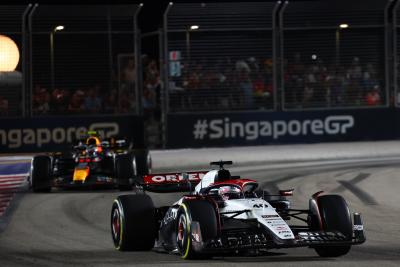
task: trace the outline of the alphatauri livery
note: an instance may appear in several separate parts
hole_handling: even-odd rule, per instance
[[[111,214],[111,227],[114,246],[119,250],[137,250],[156,249],[178,254],[184,259],[210,257],[223,254],[256,255],[265,253],[268,249],[277,248],[304,247],[313,248],[321,257],[336,257],[347,254],[352,245],[366,242],[360,213],[351,214],[345,200],[340,195],[325,195],[320,191],[310,197],[308,210],[291,209],[289,198],[293,193],[293,189],[280,191],[274,195],[257,190],[258,185],[256,181],[231,175],[224,165],[233,163],[230,161],[211,162],[220,168],[206,172],[174,173],[145,175],[141,187],[144,191],[166,192],[187,191],[191,193],[184,196],[170,206],[155,208],[150,197],[146,194],[126,195],[120,196],[114,201]],[[296,223],[290,224],[293,219]]]

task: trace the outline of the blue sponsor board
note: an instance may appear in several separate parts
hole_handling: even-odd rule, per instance
[[[397,126],[398,110],[386,108],[375,108],[373,109],[355,109],[320,111],[266,112],[215,113],[193,114],[170,114],[168,118],[168,131],[167,146],[171,148],[188,147],[209,147],[247,145],[282,144],[299,143],[308,143],[342,141],[379,140],[396,139],[400,134]]]
[[[70,148],[74,141],[82,137],[89,131],[97,131],[102,137],[122,136],[132,140],[135,147],[142,147],[144,143],[143,128],[143,121],[141,117],[128,115],[124,116],[102,116],[62,117],[47,117],[12,119],[0,119],[0,153],[29,152],[56,151],[63,151]]]
[[[0,161],[0,175],[8,175],[25,174],[29,172],[31,167],[30,160],[26,160],[25,162],[1,161],[1,158]]]

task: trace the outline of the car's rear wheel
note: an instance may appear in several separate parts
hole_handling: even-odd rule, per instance
[[[322,225],[323,231],[338,231],[342,233],[346,238],[346,240],[350,241],[352,237],[353,229],[350,212],[347,204],[343,197],[336,195],[324,195],[319,197],[317,201],[321,218]],[[351,247],[350,245],[344,245],[342,246],[321,246],[315,247],[315,250],[319,256],[324,257],[338,257],[346,254],[350,251]]]
[[[203,200],[195,200],[182,203],[178,211],[178,217],[176,235],[177,246],[182,258],[185,259],[194,259],[211,257],[211,254],[203,254],[200,252],[195,250],[192,243],[192,234],[191,230],[192,222],[197,221],[200,227],[202,240],[206,241],[216,237],[217,235],[217,221],[215,209],[210,202]]]
[[[146,175],[150,173],[151,173],[152,163],[151,157],[149,151],[146,149],[135,149],[133,153],[136,160],[137,168],[137,174],[140,176]]]
[[[132,158],[132,156],[128,154],[121,154],[123,155],[118,155],[116,159],[115,160],[115,177],[117,181],[118,187],[121,191],[125,191],[132,190],[132,186],[131,181],[136,175],[136,169],[135,158]]]
[[[153,248],[156,236],[157,228],[156,230],[155,209],[152,200],[148,195],[125,195],[117,197],[113,204],[111,214],[111,230],[113,242],[116,249],[121,251],[138,250],[149,250]]]
[[[50,157],[46,156],[35,156],[32,160],[31,166],[30,177],[30,185],[34,193],[35,192],[50,192],[51,190],[51,161]]]

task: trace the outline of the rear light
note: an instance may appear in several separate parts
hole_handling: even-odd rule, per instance
[[[100,162],[101,160],[101,158],[99,157],[97,157],[92,159],[88,158],[83,158],[79,159],[79,163],[85,163],[96,162]]]
[[[102,147],[98,146],[100,147],[97,147],[97,152],[101,153],[103,151]]]

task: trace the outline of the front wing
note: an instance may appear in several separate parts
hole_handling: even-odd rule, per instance
[[[299,233],[294,240],[286,241],[277,241],[268,237],[266,234],[262,233],[240,232],[242,233],[226,233],[221,237],[204,242],[199,241],[193,236],[192,240],[195,250],[199,252],[204,252],[231,251],[236,250],[259,249],[276,249],[280,248],[303,247],[330,246],[357,245],[365,242],[365,239],[354,237],[350,240],[349,240],[339,232],[329,232],[316,231],[312,232],[305,232]]]
[[[120,184],[116,179],[109,176],[100,174],[95,174],[97,175],[92,175],[87,178],[85,182],[75,181],[74,182],[71,176],[65,176],[55,177],[51,182],[51,186],[53,187],[66,188],[71,188],[71,189],[75,188],[104,187],[112,187],[116,186]],[[132,181],[129,181],[130,184],[132,184]]]
[[[267,233],[261,231],[243,230],[239,229],[226,231],[222,231],[221,235],[214,239],[203,241],[201,237],[200,225],[196,222],[192,222],[192,234],[191,236],[193,247],[197,252],[204,253],[230,252],[235,251],[255,249],[272,249],[298,247],[336,246],[352,245],[363,244],[366,240],[360,214],[354,214],[354,220],[353,235],[351,239],[348,238],[338,231],[300,231],[295,234],[295,239],[288,240],[284,240],[272,237]]]
[[[73,181],[72,177],[68,176],[64,176],[56,177],[53,179],[52,186],[57,187],[80,187],[98,185],[111,185],[115,183],[114,179],[110,177],[103,175],[90,175],[84,182],[78,181]]]

